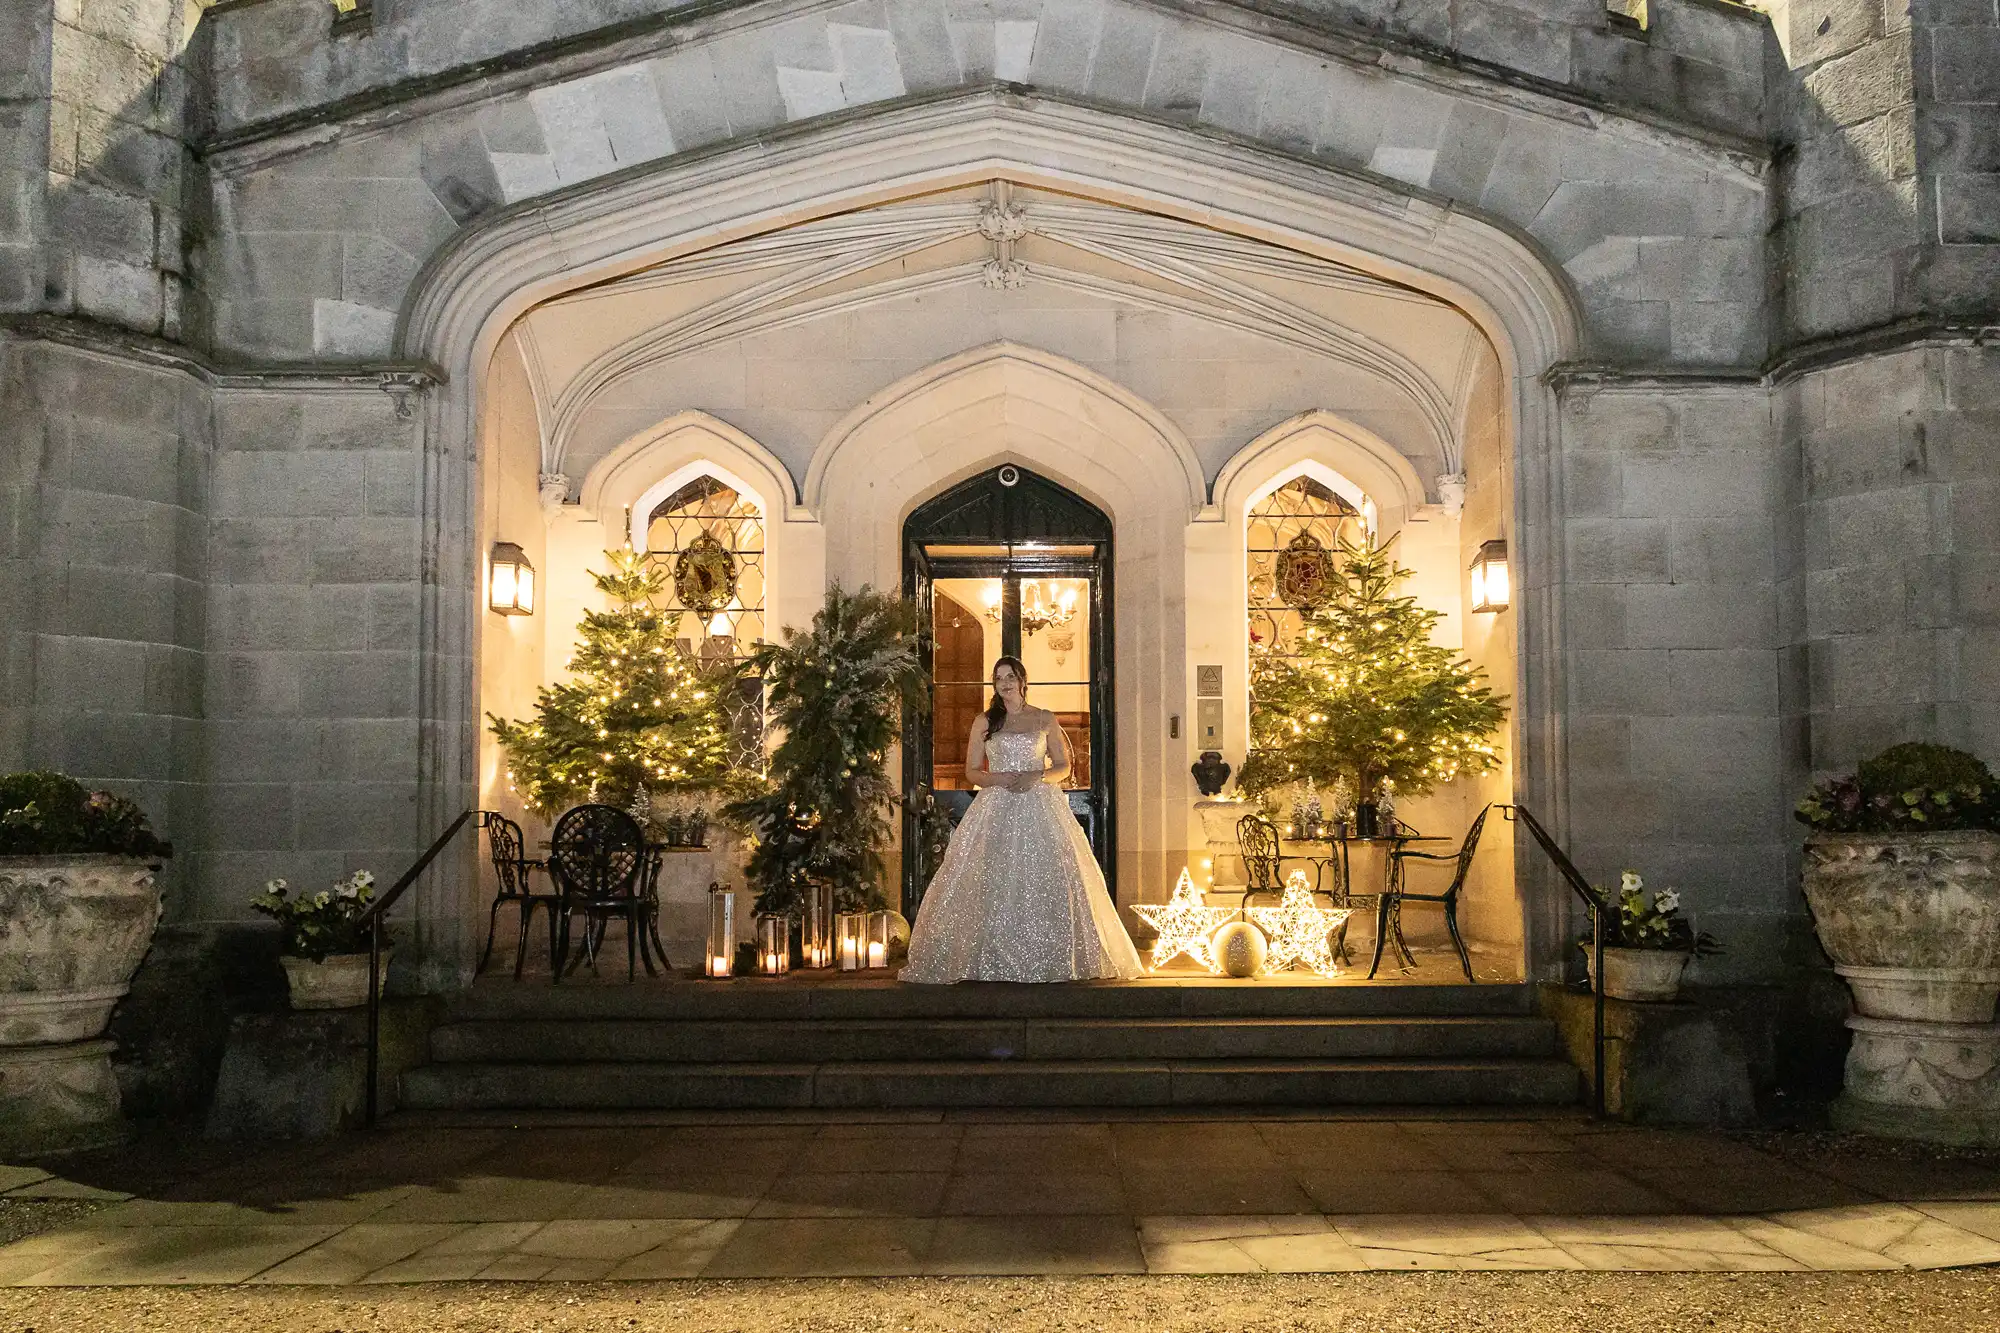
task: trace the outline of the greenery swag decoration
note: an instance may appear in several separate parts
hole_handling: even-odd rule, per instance
[[[863,588],[851,594],[834,584],[808,632],[786,629],[784,644],[768,646],[751,660],[765,680],[770,721],[784,736],[769,758],[770,790],[728,806],[724,814],[750,828],[757,841],[747,866],[760,912],[796,914],[806,881],[831,882],[841,911],[882,906],[883,849],[889,842],[896,789],[887,772],[888,749],[896,741],[905,708],[927,706],[926,678],[918,652],[915,611],[907,602]]]
[[[1500,760],[1489,739],[1506,719],[1506,703],[1481,682],[1481,672],[1430,639],[1439,614],[1394,591],[1409,575],[1381,546],[1343,542],[1325,601],[1301,611],[1302,627],[1289,657],[1261,648],[1253,662],[1252,744],[1237,785],[1252,797],[1308,779],[1325,787],[1345,776],[1362,802],[1378,799],[1385,782],[1400,796],[1418,796],[1461,775],[1489,772]]]
[[[736,663],[702,663],[677,640],[678,615],[663,614],[654,601],[664,592],[667,574],[629,546],[606,552],[612,571],[592,578],[612,603],[611,610],[585,612],[568,682],[541,688],[533,720],[507,721],[488,714],[492,730],[508,754],[510,783],[536,813],[549,818],[588,800],[628,807],[642,795],[715,793],[734,798],[755,789],[757,776],[735,763],[730,707],[742,669]]]

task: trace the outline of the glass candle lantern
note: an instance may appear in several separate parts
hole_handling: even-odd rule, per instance
[[[788,916],[767,914],[756,917],[759,973],[768,976],[781,976],[788,973],[790,961],[789,932],[790,922]]]
[[[885,968],[888,964],[888,951],[891,937],[890,912],[884,910],[868,912],[866,927],[867,968]]]
[[[831,883],[812,882],[807,885],[801,929],[803,967],[817,969],[829,968],[835,966],[834,909],[834,893]]]
[[[839,971],[858,970],[866,966],[867,945],[866,915],[858,913],[839,913],[835,919],[835,944]]]
[[[725,978],[733,975],[736,944],[736,895],[734,890],[712,883],[709,892],[704,973],[710,977]]]

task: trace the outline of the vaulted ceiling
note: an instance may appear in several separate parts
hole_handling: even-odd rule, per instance
[[[524,317],[517,338],[536,390],[544,433],[544,470],[576,476],[609,442],[587,439],[586,419],[605,402],[641,403],[630,412],[701,407],[758,434],[756,390],[732,402],[647,402],[647,386],[673,384],[676,366],[785,331],[799,377],[848,361],[861,368],[830,391],[849,408],[891,381],[896,362],[876,357],[871,340],[886,342],[923,298],[956,291],[986,294],[978,318],[963,316],[949,334],[985,342],[982,320],[1016,341],[1036,343],[1036,312],[1058,298],[1080,308],[1154,312],[1214,330],[1242,358],[1305,363],[1303,394],[1317,378],[1405,423],[1398,446],[1438,472],[1459,471],[1461,416],[1473,376],[1493,365],[1484,337],[1464,312],[1427,294],[1279,246],[1112,204],[992,182],[819,219],[712,249],[549,302]],[[782,455],[809,452],[812,440],[768,442]],[[1126,370],[1144,351],[1121,351]],[[936,358],[961,349],[940,344]]]

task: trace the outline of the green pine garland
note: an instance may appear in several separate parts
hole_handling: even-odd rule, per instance
[[[540,689],[534,719],[510,722],[488,714],[492,730],[508,754],[510,782],[530,808],[549,819],[577,804],[595,800],[626,807],[643,788],[651,795],[715,793],[734,798],[755,789],[759,778],[734,763],[729,704],[742,668],[734,663],[704,664],[685,651],[675,637],[679,617],[662,613],[654,602],[665,590],[666,574],[631,547],[606,552],[612,572],[592,575],[597,587],[613,601],[612,610],[585,613],[569,681]]]
[[[770,721],[784,736],[769,758],[770,790],[727,807],[724,814],[750,828],[758,839],[746,869],[758,891],[758,911],[796,913],[802,886],[809,879],[832,883],[842,911],[882,905],[883,849],[889,844],[896,789],[887,772],[887,753],[898,737],[904,708],[927,706],[926,676],[918,652],[915,611],[907,602],[863,588],[851,595],[834,584],[808,632],[786,629],[784,644],[766,647],[752,661],[765,680]]]
[[[1387,781],[1399,796],[1421,795],[1459,776],[1487,772],[1498,766],[1499,756],[1489,739],[1506,719],[1506,702],[1481,682],[1482,673],[1430,639],[1439,614],[1394,591],[1409,575],[1380,547],[1342,542],[1332,596],[1320,606],[1302,612],[1303,627],[1289,659],[1266,651],[1253,662],[1252,748],[1237,782],[1241,791],[1254,796],[1307,779],[1326,786],[1343,776],[1355,783],[1358,800],[1374,799]]]

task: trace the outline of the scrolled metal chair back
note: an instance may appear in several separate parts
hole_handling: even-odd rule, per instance
[[[643,831],[628,812],[601,803],[575,807],[560,818],[551,836],[550,866],[565,893],[593,900],[630,896],[634,891],[646,851]]]
[[[1281,849],[1275,826],[1254,813],[1238,820],[1236,831],[1239,848],[1248,879],[1247,892],[1275,892],[1281,888],[1280,867]]]
[[[525,855],[523,834],[519,825],[507,817],[496,812],[487,812],[483,815],[491,858],[503,897],[518,897],[527,894],[528,887],[523,869]]]
[[[1482,810],[1469,827],[1458,853],[1450,886],[1446,891],[1446,897],[1456,897],[1466,882],[1487,818],[1493,807],[1489,805]]]

